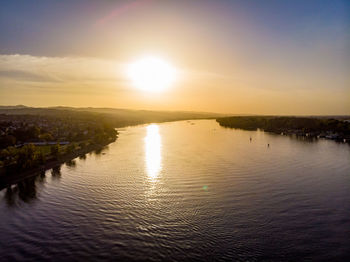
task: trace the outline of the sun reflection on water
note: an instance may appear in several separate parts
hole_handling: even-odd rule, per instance
[[[147,126],[147,134],[144,140],[145,142],[145,157],[147,176],[148,174],[149,179],[154,180],[157,178],[161,169],[161,138],[159,133],[159,129],[158,125],[154,124],[150,124],[152,125]]]

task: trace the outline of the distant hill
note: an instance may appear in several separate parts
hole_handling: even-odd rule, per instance
[[[195,119],[204,119],[221,117],[226,116],[222,114],[199,112],[173,111],[162,111],[140,110],[105,108],[96,108],[88,107],[84,108],[64,107],[52,107],[44,108],[28,107],[21,105],[16,106],[0,106],[0,114],[17,115],[34,115],[57,116],[65,117],[84,116],[89,117],[87,118],[96,117],[101,118],[117,127],[131,125],[155,122],[161,122],[182,120]]]
[[[17,105],[13,106],[0,106],[0,109],[5,109],[3,110],[10,109],[15,109],[28,108],[26,106],[22,105]]]

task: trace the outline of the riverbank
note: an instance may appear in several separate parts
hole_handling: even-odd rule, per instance
[[[26,170],[20,171],[16,171],[6,172],[4,169],[0,174],[0,190],[7,187],[11,185],[19,182],[24,179],[37,175],[40,173],[59,166],[76,158],[84,155],[93,151],[100,150],[117,139],[117,136],[113,138],[110,138],[102,143],[96,143],[88,145],[85,147],[70,153],[62,155],[55,159],[50,160],[43,164],[37,167]]]
[[[235,128],[246,130],[255,130],[260,129],[267,132],[284,135],[292,135],[311,138],[323,138],[337,141],[350,143],[350,123],[348,122],[335,119],[327,118],[303,117],[285,117],[263,116],[239,116],[235,117],[228,117],[215,119],[222,127]]]

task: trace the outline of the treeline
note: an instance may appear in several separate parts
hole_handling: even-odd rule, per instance
[[[0,114],[0,149],[25,143],[42,142],[55,142],[62,141],[77,142],[89,139],[103,139],[105,135],[112,136],[116,134],[112,123],[110,123],[102,118],[91,114],[82,114],[49,116],[45,115],[10,115]]]
[[[57,116],[12,115],[0,115],[0,174],[22,171],[38,167],[52,161],[58,161],[71,156],[75,157],[79,153],[99,148],[115,140],[117,136],[117,132],[111,124],[101,119],[90,114],[73,114],[75,115]]]
[[[277,133],[297,131],[303,133],[313,134],[332,133],[336,133],[339,135],[348,137],[350,134],[350,124],[349,122],[333,119],[320,118],[306,117],[277,117],[269,116],[265,117],[261,116],[236,116],[234,117],[229,117],[219,118],[216,120],[221,126],[249,130],[254,130],[261,129],[265,131]]]
[[[61,145],[57,144],[45,146],[36,146],[32,144],[28,144],[21,147],[9,147],[0,151],[0,166],[3,170],[1,171],[8,173],[28,170],[34,168],[38,167],[45,164],[49,162],[61,160],[73,154],[75,158],[77,154],[81,153],[85,153],[86,149],[92,150],[93,149],[97,149],[111,142],[115,141],[116,135],[114,137],[104,135],[104,136],[99,135],[96,139],[91,139],[84,141],[78,142],[73,142],[67,145]]]

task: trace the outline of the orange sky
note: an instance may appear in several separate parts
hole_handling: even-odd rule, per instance
[[[314,3],[309,6],[297,1],[292,8],[286,4],[263,5],[258,3],[251,5],[239,1],[234,4],[229,1],[165,1],[120,1],[116,3],[102,1],[100,5],[89,1],[77,3],[69,8],[64,0],[59,6],[51,7],[52,13],[43,11],[48,4],[44,2],[37,7],[9,4],[3,7],[3,19],[0,25],[0,32],[5,40],[0,46],[0,105],[56,106],[60,105],[80,107],[105,107],[162,110],[187,110],[242,114],[350,114],[349,39],[348,35],[349,19],[343,11],[347,4],[340,0],[330,7]],[[169,88],[158,93],[145,92],[134,87],[125,73],[128,63],[148,55],[159,56],[177,68],[178,78]],[[39,10],[45,13],[38,17]]]

